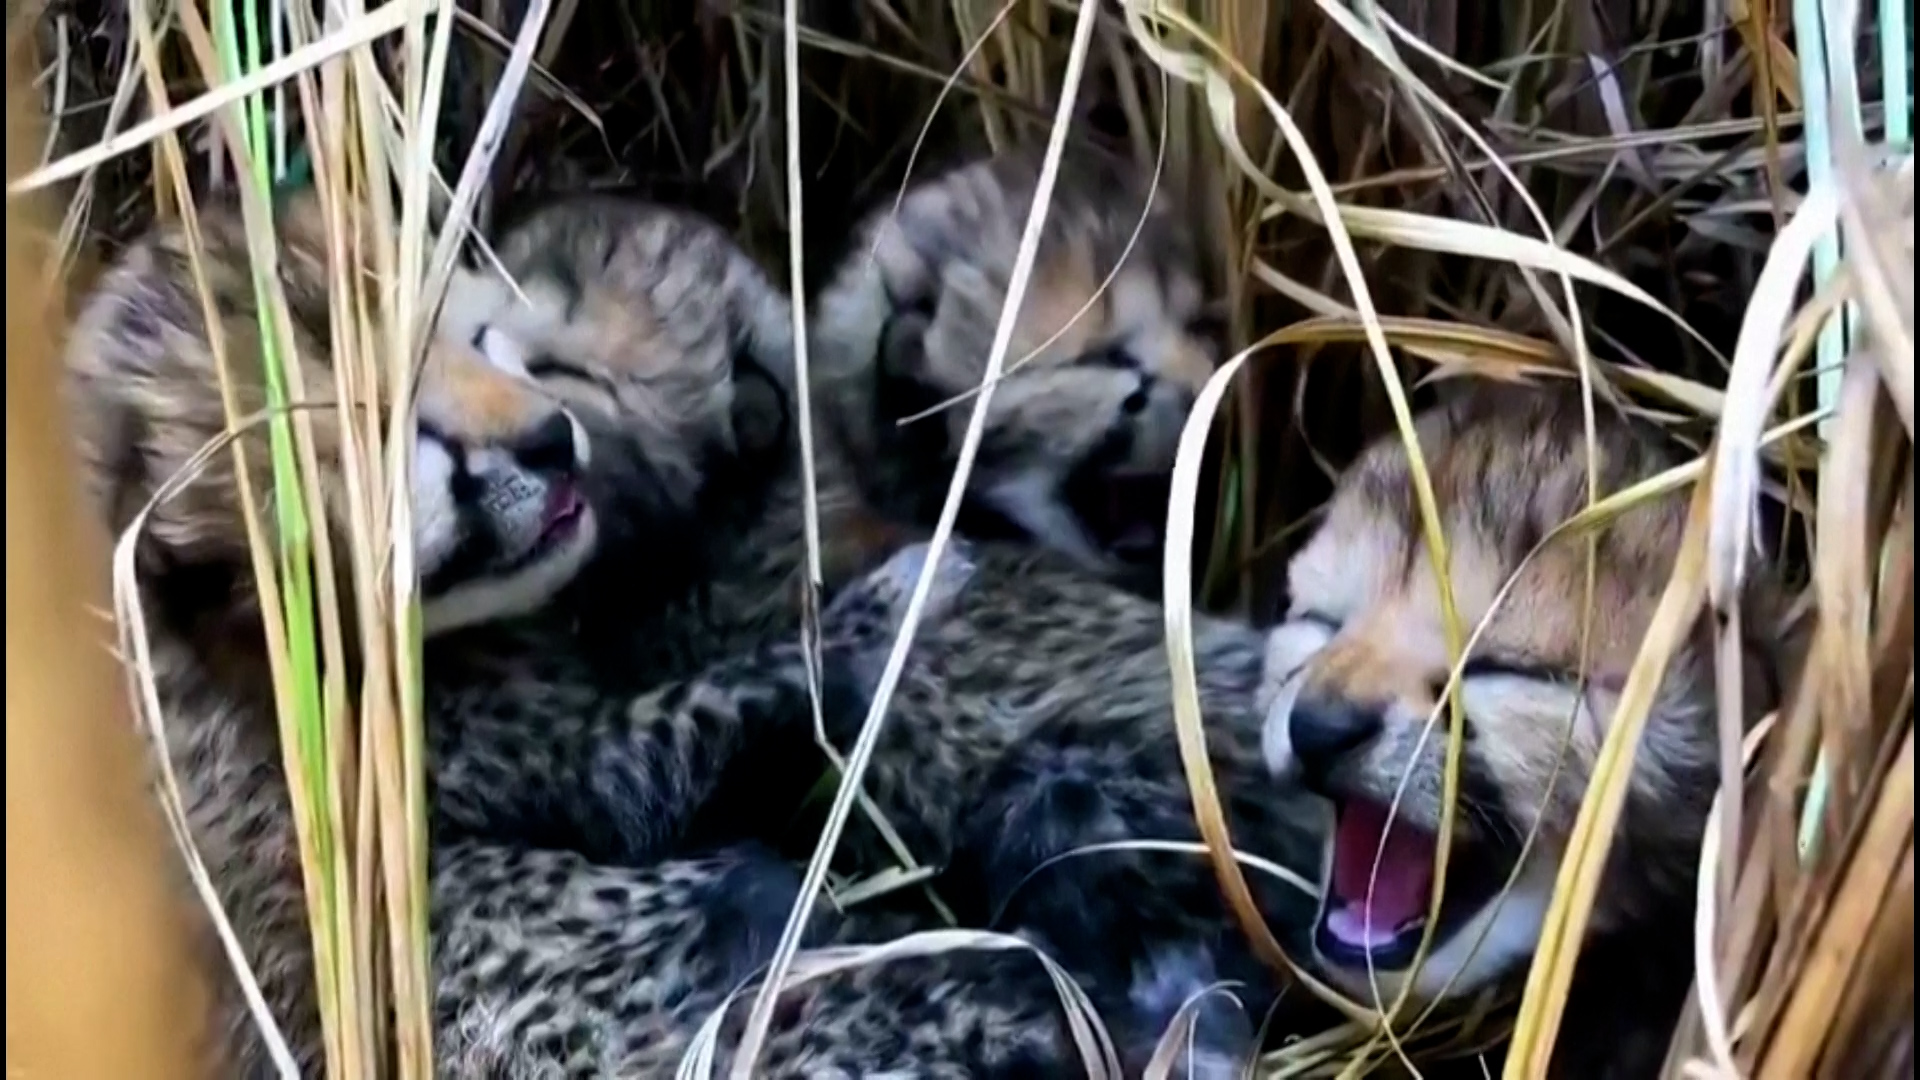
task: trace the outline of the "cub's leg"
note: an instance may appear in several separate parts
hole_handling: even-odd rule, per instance
[[[1034,938],[1088,987],[1127,1060],[1137,1070],[1186,1000],[1228,983],[1239,1003],[1214,992],[1202,997],[1191,1051],[1196,1072],[1244,1061],[1255,1049],[1255,1033],[1279,989],[1223,901],[1206,855],[1153,843],[1198,844],[1200,837],[1170,718],[1164,723],[1060,715],[1036,725],[987,772],[961,815],[955,855],[941,889],[969,920]],[[1235,740],[1221,730],[1213,745],[1214,770],[1235,847],[1313,878],[1315,807],[1275,789],[1264,777],[1250,740]],[[1270,926],[1287,941],[1287,927],[1311,925],[1312,896],[1248,867],[1245,873]],[[1281,1031],[1319,1021],[1315,1015],[1275,1017]]]
[[[435,850],[433,886],[437,1048],[443,1076],[617,1078],[671,1077],[701,1025],[737,990],[720,1038],[719,1075],[725,1075],[758,979],[770,961],[801,882],[796,869],[755,845],[741,845],[642,869],[596,866],[576,854],[459,842]],[[771,1077],[1054,1077],[1082,1071],[1052,982],[1039,961],[1027,952],[966,950],[863,966],[785,991],[756,1074]],[[863,943],[894,936],[820,907],[806,944]]]
[[[428,726],[435,825],[448,837],[504,840],[577,852],[599,862],[641,866],[673,852],[736,759],[750,748],[789,747],[804,754],[814,741],[808,652],[797,640],[772,643],[717,664],[696,676],[626,700],[603,697],[579,667],[558,677],[503,681],[488,694],[469,693],[438,705]],[[824,612],[819,681],[822,711],[831,735],[855,728],[864,717],[914,581],[927,559],[927,546],[915,543],[842,591]],[[969,551],[956,545],[938,567],[926,617],[937,620],[955,603],[974,570]]]

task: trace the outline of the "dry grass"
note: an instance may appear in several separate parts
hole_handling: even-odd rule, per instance
[[[1912,1047],[1912,830],[1912,159],[1887,174],[1869,148],[1908,140],[1910,84],[1873,44],[1908,34],[1883,14],[1857,57],[1804,32],[1826,18],[1831,41],[1855,41],[1852,4],[1559,4],[1130,2],[1087,14],[1048,0],[875,0],[862,4],[474,2],[452,33],[420,4],[337,8],[324,25],[289,25],[280,46],[236,63],[202,3],[162,27],[145,4],[60,0],[38,13],[57,128],[40,175],[72,199],[67,237],[111,243],[174,205],[188,182],[240,187],[257,222],[264,190],[300,144],[295,115],[338,117],[308,156],[316,185],[403,237],[368,256],[396,292],[374,297],[343,277],[339,401],[402,385],[453,248],[426,245],[429,209],[484,223],[552,190],[632,186],[706,210],[786,266],[797,288],[817,283],[855,216],[891,198],[909,169],[1014,140],[1042,141],[1071,125],[1148,165],[1195,211],[1213,284],[1230,302],[1241,355],[1218,375],[1184,442],[1169,565],[1168,639],[1194,804],[1230,899],[1252,912],[1199,748],[1187,615],[1196,606],[1269,618],[1282,603],[1282,566],[1342,463],[1366,437],[1408,425],[1426,379],[1576,378],[1596,396],[1622,397],[1702,450],[1693,465],[1623,493],[1596,492],[1575,532],[1658,490],[1694,488],[1689,536],[1610,733],[1525,998],[1450,1017],[1409,1015],[1400,1002],[1345,1003],[1348,1025],[1270,1056],[1266,1075],[1335,1076],[1475,1052],[1512,1029],[1508,1077],[1541,1075],[1642,722],[1680,629],[1710,608],[1733,641],[1757,505],[1777,511],[1779,546],[1811,575],[1811,658],[1788,706],[1755,733],[1723,723],[1724,788],[1703,855],[1696,994],[1669,1065],[1674,1075],[1862,1075]],[[402,1003],[405,1075],[423,1076],[417,746],[406,593],[406,512],[388,478],[405,474],[401,392],[354,445],[358,519],[345,571],[370,609],[330,610],[337,583],[269,580],[309,616],[310,638],[283,642],[282,712],[290,740],[328,759],[302,816],[318,889],[350,917],[314,932],[334,944],[328,1027],[335,1076],[370,1071],[374,1005],[390,992]],[[297,421],[278,416],[273,472],[294,508],[314,465]],[[370,704],[353,717],[337,657],[347,633],[373,658]],[[853,796],[843,785],[807,883],[809,905]],[[789,933],[771,986],[848,959],[795,957]],[[1430,552],[1446,563],[1425,475],[1415,467]],[[371,954],[379,921],[396,946],[388,989]],[[857,776],[884,715],[877,705],[845,771]],[[1270,934],[1248,922],[1263,952],[1286,964]],[[368,905],[376,874],[395,907]],[[990,366],[1008,362],[1003,325]],[[1451,627],[1457,653],[1476,628]]]

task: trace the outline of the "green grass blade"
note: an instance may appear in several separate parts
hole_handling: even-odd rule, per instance
[[[268,422],[283,604],[279,616],[285,624],[297,740],[289,767],[301,770],[309,796],[330,790],[334,763],[330,759],[321,691],[312,574],[312,539],[295,448],[283,356],[264,274],[269,268],[253,267],[264,385],[271,418]],[[316,928],[316,970],[322,996],[333,997],[338,991],[340,944],[334,932],[337,925],[336,846],[331,817],[324,804],[310,808],[318,864],[304,868],[321,879],[316,892],[323,909],[310,920]],[[262,65],[256,5],[247,4],[245,56],[237,39],[230,0],[216,9],[214,32],[225,79],[236,80]],[[251,175],[242,178],[270,196],[272,186],[267,164],[268,139],[264,102],[257,92],[242,99]]]

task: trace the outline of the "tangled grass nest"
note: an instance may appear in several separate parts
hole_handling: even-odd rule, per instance
[[[1731,647],[1742,615],[1734,605],[1761,504],[1779,509],[1781,549],[1807,570],[1814,648],[1787,707],[1744,737],[1726,708],[1723,788],[1704,850],[1695,957],[1699,981],[1666,1071],[1676,1076],[1876,1075],[1912,1067],[1913,281],[1910,32],[1899,4],[1863,17],[1856,3],[1570,4],[1120,2],[1088,8],[1046,0],[870,0],[866,4],[537,0],[256,5],[51,0],[10,13],[13,49],[35,48],[50,119],[41,166],[12,188],[58,190],[64,248],[80,276],[187,190],[233,187],[250,199],[308,168],[316,185],[369,193],[373,215],[399,235],[396,290],[354,300],[382,354],[347,357],[348,371],[406,362],[455,252],[429,235],[429,222],[487,223],[556,191],[625,188],[696,207],[725,223],[805,290],[826,270],[852,222],[931,162],[1071,130],[1151,165],[1193,210],[1214,288],[1230,301],[1237,355],[1193,413],[1178,475],[1168,595],[1178,723],[1191,739],[1199,721],[1182,618],[1195,606],[1267,619],[1280,608],[1284,561],[1347,458],[1376,432],[1408,428],[1409,406],[1437,379],[1581,380],[1700,448],[1691,465],[1623,493],[1596,493],[1586,524],[1664,490],[1694,491],[1688,539],[1609,736],[1523,1001],[1489,1003],[1412,1029],[1353,1003],[1347,1025],[1269,1054],[1263,1076],[1353,1076],[1507,1048],[1506,1076],[1541,1076],[1650,695],[1681,630],[1711,605]],[[395,1003],[398,1074],[428,1076],[418,809],[397,785],[363,819],[327,815],[325,790],[295,790],[305,836],[371,831],[412,845],[413,874],[394,873],[378,911],[317,868],[353,919],[314,931],[337,975],[326,1010],[333,1076],[363,1075],[352,1048],[382,1037],[358,986]],[[292,620],[288,732],[313,731],[343,629],[310,580],[273,584]],[[399,735],[418,722],[403,632],[359,642],[389,675],[354,723]],[[780,957],[773,984],[918,950],[1000,943],[948,933],[853,955]],[[1202,756],[1188,754],[1197,810],[1228,884],[1237,879]],[[387,976],[349,977],[377,926],[419,947]],[[404,552],[403,501],[366,507],[360,546]],[[301,430],[281,417],[273,475],[299,506]],[[371,493],[394,473],[375,431],[359,459]],[[326,112],[324,154],[304,142],[299,116]],[[417,771],[406,737],[372,747]],[[386,627],[406,627],[405,597],[385,597]]]

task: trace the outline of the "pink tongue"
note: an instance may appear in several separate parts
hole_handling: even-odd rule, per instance
[[[1333,857],[1332,890],[1334,898],[1351,906],[1375,935],[1390,935],[1425,915],[1432,885],[1434,837],[1397,819],[1389,832],[1386,806],[1357,800],[1341,806],[1338,816]],[[1381,845],[1381,833],[1388,833],[1383,851]]]
[[[570,484],[557,484],[550,491],[545,510],[545,519],[549,527],[577,514],[581,508],[582,500],[577,491]]]

